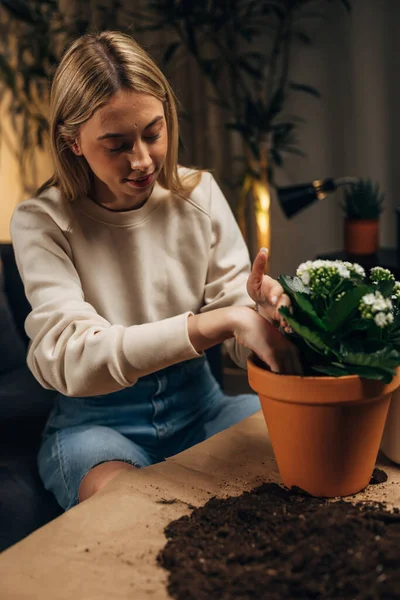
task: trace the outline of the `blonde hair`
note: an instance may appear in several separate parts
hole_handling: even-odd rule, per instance
[[[163,103],[168,135],[168,146],[166,160],[158,179],[160,185],[176,194],[185,196],[192,191],[199,181],[202,174],[197,171],[184,178],[180,178],[178,172],[178,146],[179,140],[177,111],[175,96],[165,76],[143,48],[129,36],[116,31],[106,31],[96,34],[85,34],[74,42],[65,53],[56,71],[52,85],[50,100],[50,141],[54,164],[54,175],[37,191],[38,195],[53,185],[58,187],[67,199],[72,200],[89,194],[92,184],[92,172],[84,157],[76,157],[71,148],[71,144],[78,134],[80,126],[92,117],[96,110],[109,101],[120,90],[129,90],[154,96]]]

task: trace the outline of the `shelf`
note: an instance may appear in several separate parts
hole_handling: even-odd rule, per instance
[[[366,271],[376,266],[380,266],[389,269],[397,279],[400,279],[400,262],[398,259],[398,253],[396,248],[380,248],[376,254],[370,255],[350,255],[343,251],[339,251],[321,254],[316,257],[317,259],[332,260],[340,260],[359,263]]]

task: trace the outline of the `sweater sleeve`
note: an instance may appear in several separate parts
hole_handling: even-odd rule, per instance
[[[207,279],[204,297],[204,305],[201,312],[227,306],[240,305],[252,307],[254,303],[247,293],[246,285],[250,270],[250,260],[248,250],[239,227],[227,201],[212,175],[209,175],[210,179],[210,213],[212,232],[212,238]],[[223,342],[232,360],[240,367],[246,368],[246,361],[249,354],[248,349],[236,343],[235,339],[229,339]]]
[[[17,263],[32,310],[25,323],[26,332],[31,341],[27,359],[29,368],[44,388],[56,390],[67,396],[89,396],[109,393],[133,385],[138,378],[168,366],[199,355],[190,342],[187,326],[189,312],[156,322],[128,327],[110,323],[99,315],[92,305],[85,301],[79,276],[74,265],[72,253],[67,236],[52,218],[35,204],[22,202],[15,210],[11,224],[11,234]]]

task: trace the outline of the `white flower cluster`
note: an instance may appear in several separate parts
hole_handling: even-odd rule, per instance
[[[299,265],[297,269],[296,274],[302,281],[305,285],[309,285],[313,274],[317,274],[322,278],[326,277],[328,280],[332,275],[333,271],[337,272],[342,278],[350,278],[350,270],[340,261],[332,261],[319,259],[314,261],[307,261]]]
[[[361,317],[365,319],[373,319],[378,327],[383,328],[393,322],[393,304],[389,298],[384,298],[380,292],[373,293],[369,293],[362,297],[359,306]]]
[[[314,261],[308,261],[300,264],[295,274],[300,278],[304,285],[309,286],[312,291],[315,295],[328,295],[341,279],[350,279],[352,278],[361,279],[365,277],[365,271],[359,264],[336,260],[336,261],[318,259]]]
[[[377,283],[381,281],[394,281],[395,279],[394,275],[392,274],[390,270],[379,266],[371,268],[370,273],[371,282]]]
[[[366,275],[365,271],[363,267],[357,263],[352,263],[345,261],[342,263],[347,267],[350,272],[352,276],[355,276],[359,278],[364,279]]]
[[[400,301],[400,282],[398,281],[396,281],[393,288],[393,299]]]

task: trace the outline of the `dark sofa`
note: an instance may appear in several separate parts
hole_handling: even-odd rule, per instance
[[[44,489],[37,470],[36,458],[42,430],[53,402],[54,392],[44,390],[34,378],[27,367],[25,359],[28,340],[24,332],[24,320],[29,311],[29,307],[17,269],[11,244],[0,244],[0,254],[2,269],[0,273],[0,552],[62,513],[60,508],[52,495]]]
[[[62,511],[52,495],[45,490],[38,474],[36,458],[40,442],[40,435],[52,405],[55,393],[42,388],[27,368],[25,359],[28,341],[24,329],[24,321],[30,309],[16,265],[13,250],[11,244],[0,244],[0,317],[0,551],[19,541],[33,531],[59,515]],[[208,360],[215,377],[222,384],[221,352],[218,346],[207,351]]]

